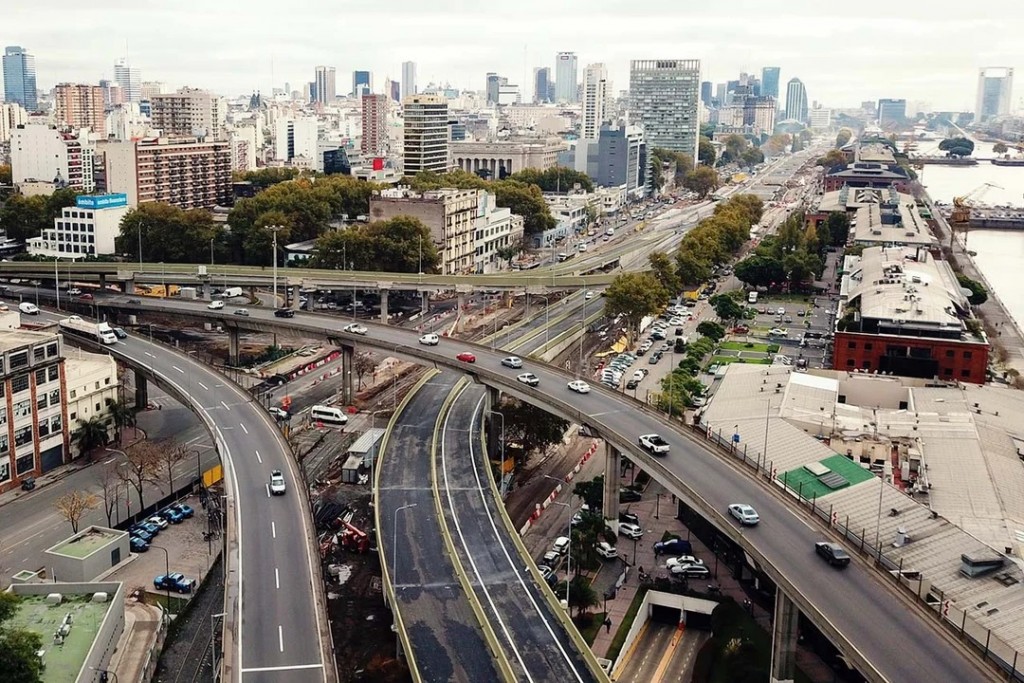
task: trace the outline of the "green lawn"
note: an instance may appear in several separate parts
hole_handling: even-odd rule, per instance
[[[717,364],[722,365],[735,363],[758,364],[771,364],[771,358],[754,359],[742,359],[736,356],[723,356],[717,355],[712,357],[711,364]]]
[[[789,488],[798,491],[804,499],[821,498],[835,491],[821,483],[818,478],[802,467],[781,473],[776,477]],[[869,480],[875,476],[868,470],[841,454],[824,458],[820,463],[834,472],[844,477],[851,486]]]
[[[732,341],[724,341],[719,344],[719,349],[766,353],[770,352],[768,343]]]

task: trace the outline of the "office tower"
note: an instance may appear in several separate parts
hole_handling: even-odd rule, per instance
[[[645,156],[645,144],[642,130],[637,126],[606,124],[602,125],[600,130],[593,178],[597,184],[606,187],[614,187],[625,186],[629,197],[642,196],[644,187],[644,169],[641,161]]]
[[[36,81],[36,73],[34,56],[28,53],[21,46],[7,46],[2,60],[3,66],[4,96],[5,102],[19,104],[30,112],[35,112],[38,108]]]
[[[779,87],[780,67],[763,67],[761,79],[761,89],[760,94],[764,96],[769,96],[777,99],[779,95]]]
[[[401,102],[401,92],[403,83],[398,81],[391,81],[390,90],[390,95],[393,100],[397,102]]]
[[[57,84],[55,91],[55,113],[57,122],[75,130],[87,128],[101,138],[106,137],[104,89],[100,86],[67,83]]]
[[[648,148],[661,148],[688,153],[696,160],[699,134],[700,60],[631,60],[630,77],[631,109],[634,121],[642,126]]]
[[[502,79],[497,73],[489,72],[486,76],[486,95],[487,103],[491,105],[495,105],[499,103],[500,87]]]
[[[715,102],[716,106],[722,106],[725,104],[727,92],[726,91],[726,83],[718,83],[715,87]]]
[[[313,101],[322,104],[333,104],[336,98],[335,67],[317,66],[315,70],[315,93],[311,93],[313,97]]]
[[[124,100],[128,102],[138,102],[141,98],[141,82],[140,73],[138,69],[129,66],[126,59],[123,58],[116,61],[114,67],[114,79],[122,89]]]
[[[401,94],[402,101],[407,97],[418,94],[416,82],[416,63],[412,61],[407,61],[402,63]]]
[[[448,103],[444,97],[436,95],[416,95],[403,99],[404,128],[403,135],[404,146],[403,171],[406,176],[413,176],[421,171],[446,172],[449,164],[448,115]]]
[[[165,136],[175,136],[205,138],[222,138],[227,109],[220,98],[205,90],[185,87],[174,93],[154,96],[151,101],[152,127],[161,130]]]
[[[706,105],[711,107],[713,96],[713,84],[709,81],[703,81],[701,84],[701,101]]]
[[[582,100],[581,138],[585,140],[598,140],[602,124],[607,121],[606,106],[608,95],[608,79],[607,70],[604,64],[599,63],[586,66],[583,77]]]
[[[986,67],[979,70],[979,75],[975,116],[977,121],[983,121],[990,118],[1006,116],[1010,114],[1012,91],[1013,67]]]
[[[352,94],[357,97],[371,93],[372,91],[371,73],[368,71],[353,71]]]
[[[790,120],[796,120],[803,123],[808,122],[808,103],[806,90],[799,78],[792,78],[787,85],[787,92],[785,110],[785,119]]]
[[[534,70],[534,103],[545,103],[550,102],[551,78],[551,69],[548,67],[536,67]]]
[[[879,99],[877,107],[878,117],[878,124],[881,128],[888,124],[901,124],[906,117],[906,99]]]
[[[298,157],[311,162],[315,161],[317,155],[319,135],[319,125],[317,119],[311,116],[300,116],[296,117],[283,117],[275,120],[275,159],[282,161],[290,162]]]
[[[377,157],[384,156],[387,152],[387,144],[388,140],[387,129],[388,96],[381,94],[364,94],[361,101],[361,115],[362,133],[360,150],[364,156]]]
[[[561,103],[574,103],[578,101],[578,80],[577,76],[578,58],[574,52],[561,52],[556,54],[555,83],[555,101]]]

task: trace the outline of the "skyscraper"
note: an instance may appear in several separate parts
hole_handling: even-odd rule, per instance
[[[403,83],[398,81],[390,81],[390,94],[391,98],[397,102],[401,102],[401,92]]]
[[[361,111],[362,134],[360,148],[363,155],[374,157],[380,157],[385,155],[387,151],[387,129],[388,95],[380,94],[363,94],[361,101],[362,106]]]
[[[114,79],[118,84],[122,90],[124,102],[138,102],[141,98],[141,79],[139,70],[129,66],[126,59],[122,58],[115,62],[114,67]]]
[[[888,124],[901,124],[906,117],[906,99],[879,99],[877,107],[878,117],[878,125],[883,128]]]
[[[975,116],[977,121],[982,121],[995,117],[1007,116],[1010,112],[1012,92],[1013,67],[986,67],[979,70],[979,76]]]
[[[808,103],[806,90],[802,81],[798,78],[793,77],[787,84],[787,92],[785,108],[785,119],[790,119],[799,121],[805,124],[808,120]]]
[[[631,110],[637,123],[642,125],[646,142],[649,148],[657,147],[686,153],[697,159],[699,129],[700,60],[632,60],[630,70],[630,88]]]
[[[323,104],[329,104],[333,103],[336,97],[336,71],[334,67],[321,66],[317,66],[315,70],[315,93],[313,96],[313,101]]]
[[[709,81],[703,81],[701,84],[701,102],[708,106],[712,105],[713,93],[713,84]]]
[[[412,176],[422,171],[444,172],[448,170],[449,145],[448,134],[448,103],[444,97],[436,95],[415,95],[403,99],[404,128],[403,133],[404,148],[403,157],[403,171],[405,175]]]
[[[407,61],[402,63],[401,92],[401,96],[402,100],[419,92],[416,84],[416,63],[412,61]]]
[[[102,138],[106,136],[106,125],[104,89],[100,86],[65,83],[57,85],[55,89],[55,112],[57,121],[74,130],[88,128]]]
[[[358,71],[353,71],[352,94],[357,97],[367,94],[372,93],[372,80],[370,71]]]
[[[486,76],[486,99],[488,104],[496,105],[499,101],[500,87],[502,79],[497,73],[489,72]]]
[[[779,95],[779,89],[780,67],[763,67],[762,72],[760,94],[763,96],[770,96],[777,99]]]
[[[534,70],[534,103],[546,103],[550,101],[551,89],[551,69],[548,67],[536,67]]]
[[[598,140],[601,126],[607,120],[606,105],[608,94],[608,78],[606,66],[601,63],[595,63],[587,66],[584,72],[582,95],[582,107],[581,138],[588,140]]]
[[[3,65],[4,99],[7,103],[17,103],[30,112],[36,111],[38,107],[35,61],[33,56],[19,46],[7,46],[2,61]]]
[[[559,52],[556,57],[555,80],[555,101],[561,103],[574,103],[578,101],[578,79],[577,75],[578,59],[574,52]]]

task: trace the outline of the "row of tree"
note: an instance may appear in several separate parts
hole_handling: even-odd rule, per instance
[[[401,215],[389,220],[379,221],[364,225],[355,225],[343,230],[328,231],[317,239],[315,253],[310,263],[311,267],[331,269],[348,269],[391,272],[435,272],[440,264],[439,253],[431,237],[430,229],[415,217]]]
[[[27,196],[19,194],[12,195],[0,207],[0,229],[5,230],[8,237],[22,242],[29,238],[38,236],[44,228],[53,228],[55,218],[59,216],[63,208],[74,206],[78,193],[71,189],[58,189],[50,195]]]
[[[720,155],[718,163],[722,165],[736,163],[742,166],[753,166],[764,162],[764,153],[757,147],[752,145],[746,137],[738,134],[733,134],[726,137],[724,141],[724,149]]]
[[[775,235],[766,236],[751,255],[736,265],[735,276],[749,286],[775,291],[786,288],[792,291],[801,289],[811,280],[820,275],[824,268],[824,254],[829,248],[845,245],[849,231],[849,218],[845,212],[835,212],[829,215],[828,219],[815,225],[806,223],[804,214],[800,212],[791,215],[779,228]]]
[[[675,258],[675,271],[682,285],[695,286],[707,281],[714,267],[730,260],[732,256],[750,237],[750,228],[761,219],[763,208],[761,200],[752,195],[737,195],[717,204],[713,215],[703,220],[682,239]]]

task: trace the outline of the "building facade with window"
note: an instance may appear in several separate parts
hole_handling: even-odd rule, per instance
[[[80,196],[76,198],[76,206],[62,208],[61,216],[54,218],[54,228],[41,231],[40,237],[30,238],[27,242],[27,248],[30,254],[51,257],[73,259],[115,253],[115,238],[119,233],[121,220],[129,211],[126,194]]]
[[[67,421],[70,435],[74,435],[83,422],[95,418],[108,419],[110,404],[118,400],[119,383],[117,377],[117,363],[111,355],[90,353],[78,349],[65,347],[64,381],[67,407]],[[77,450],[68,456],[78,456]]]

